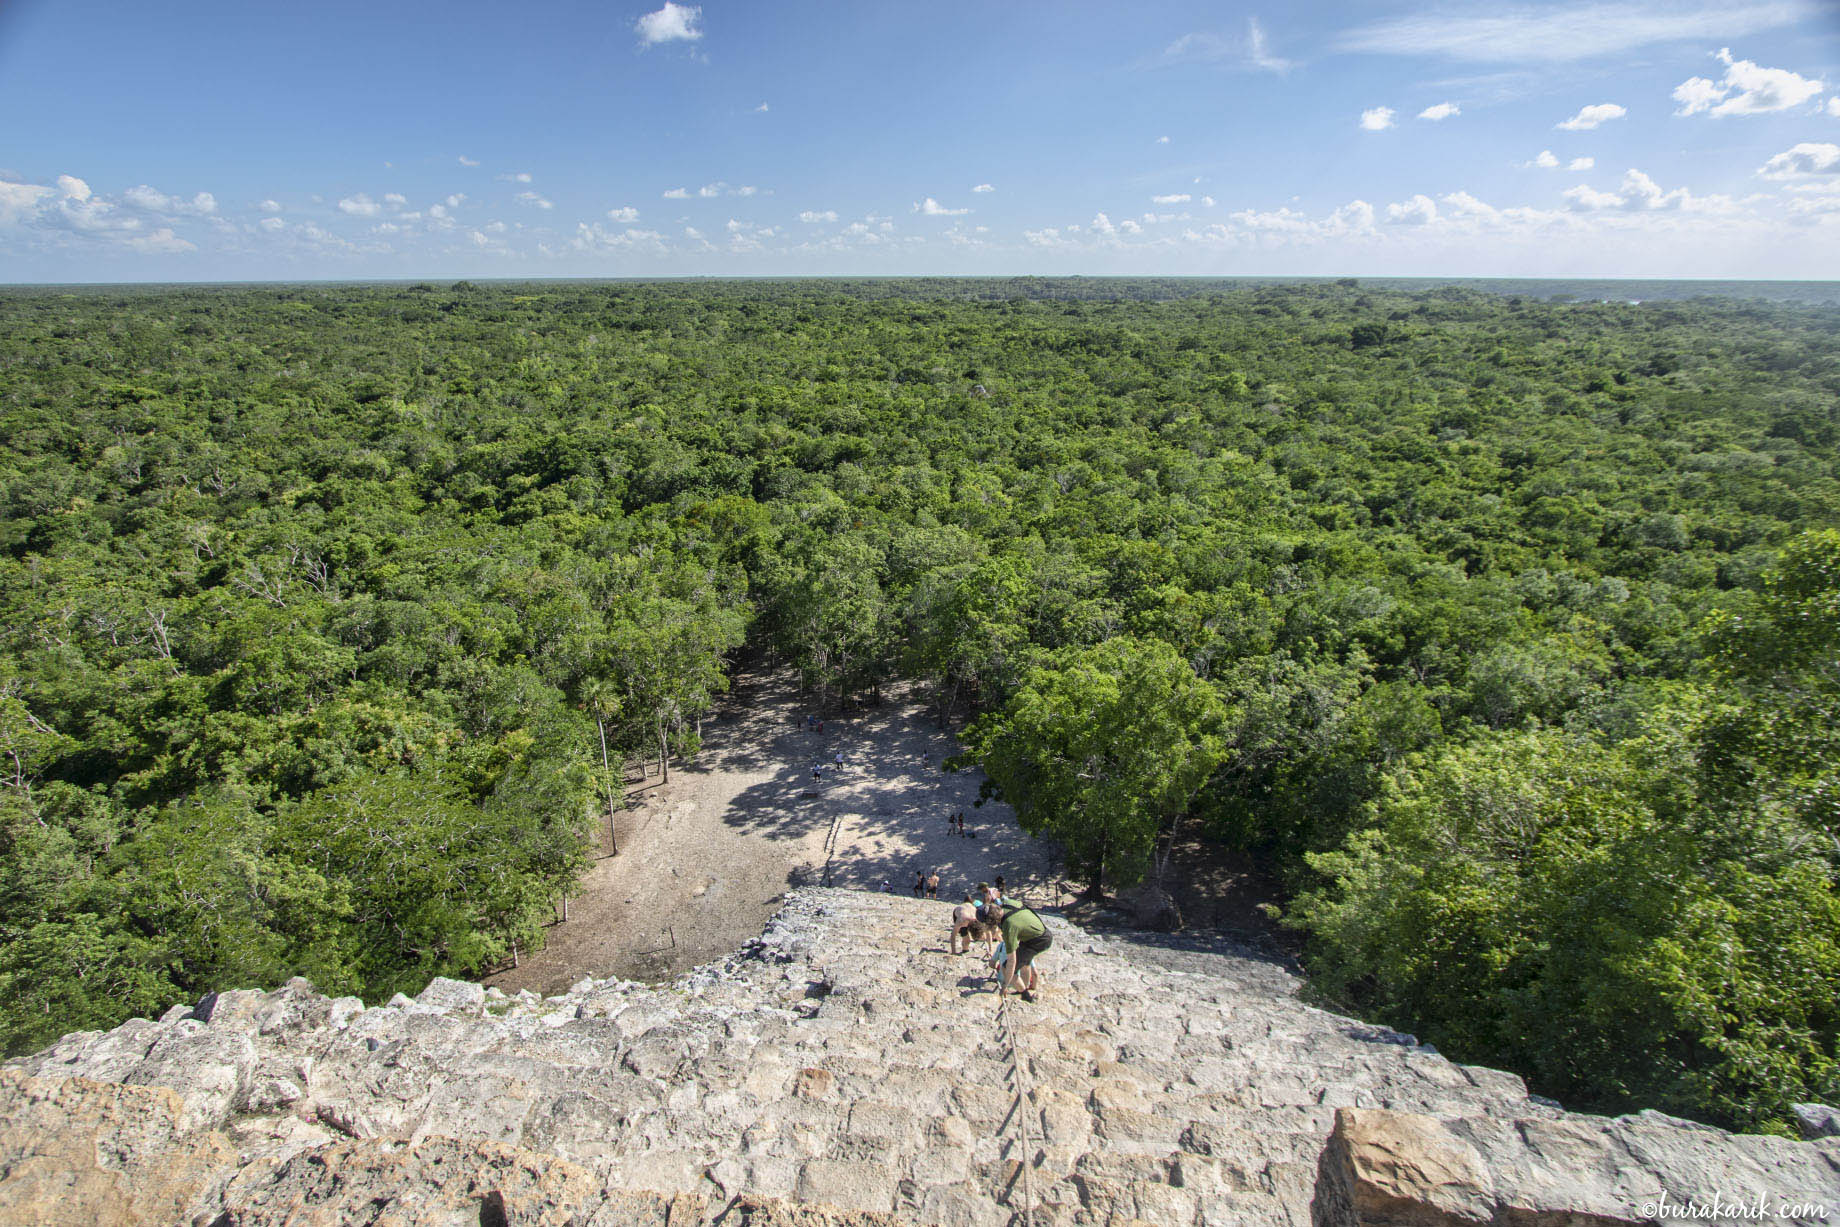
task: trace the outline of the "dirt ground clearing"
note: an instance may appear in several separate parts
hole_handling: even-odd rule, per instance
[[[960,747],[925,714],[918,689],[894,687],[880,706],[825,720],[822,734],[803,727],[810,706],[787,675],[740,673],[703,728],[704,748],[694,762],[673,767],[669,785],[658,784],[656,775],[630,793],[637,805],[619,816],[620,854],[597,860],[570,905],[570,919],[549,929],[546,948],[486,981],[509,991],[559,992],[584,976],[661,980],[728,953],[759,933],[788,886],[809,882],[874,890],[889,881],[897,893],[909,892],[917,869],[940,873],[940,939],[945,939],[951,906],[976,882],[999,875],[1045,907],[1070,897],[1053,847],[1020,832],[1010,807],[993,801],[974,809],[982,772],[946,773],[939,764]],[[950,833],[947,818],[962,809],[974,839]],[[811,768],[825,763],[820,782],[813,783]]]

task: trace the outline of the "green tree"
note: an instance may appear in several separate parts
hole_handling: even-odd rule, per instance
[[[964,733],[969,753],[981,763],[1001,796],[1015,806],[1024,829],[1058,840],[1096,890],[1109,881],[1126,886],[1163,867],[1186,807],[1224,756],[1224,709],[1218,697],[1169,646],[1159,641],[1115,638],[1089,648],[1063,649],[1026,675],[1004,708],[979,717]]]

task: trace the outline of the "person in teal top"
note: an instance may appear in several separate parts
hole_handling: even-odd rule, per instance
[[[1026,1002],[1033,1002],[1037,983],[1037,973],[1033,963],[1035,958],[1051,946],[1052,939],[1043,921],[1033,909],[1005,898],[1000,919],[1000,934],[1008,954],[999,973],[1000,995],[1006,995],[1011,986],[1017,988]]]

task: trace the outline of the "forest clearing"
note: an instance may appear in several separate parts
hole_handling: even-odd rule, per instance
[[[908,686],[892,687],[885,702],[825,718],[822,733],[806,723],[813,707],[788,674],[743,673],[713,707],[697,757],[674,768],[668,784],[656,774],[628,785],[633,804],[621,814],[620,854],[602,853],[583,876],[567,920],[548,930],[542,950],[486,981],[511,992],[560,993],[583,976],[660,980],[724,956],[754,938],[792,885],[828,885],[909,895],[916,870],[938,873],[942,935],[952,905],[977,883],[1004,874],[1017,893],[1051,906],[1066,895],[1054,851],[1020,831],[1008,806],[996,801],[976,806],[980,771],[945,772],[940,763],[959,749]],[[947,815],[965,811],[972,838],[949,832]],[[813,764],[828,766],[819,783],[811,782]]]

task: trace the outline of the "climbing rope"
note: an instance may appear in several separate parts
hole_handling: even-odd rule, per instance
[[[1007,995],[999,998],[999,1022],[1004,1032],[1009,1049],[1012,1075],[1016,1087],[1017,1109],[1015,1114],[1021,1142],[1021,1182],[1023,1189],[1022,1223],[1027,1227],[1034,1227],[1033,1211],[1036,1199],[1032,1180],[1034,1147],[1030,1134],[1029,1121],[1035,1109],[1032,1080],[1026,1072],[1027,1063],[1022,1051],[1016,1024]],[[999,967],[999,977],[1004,973]]]

